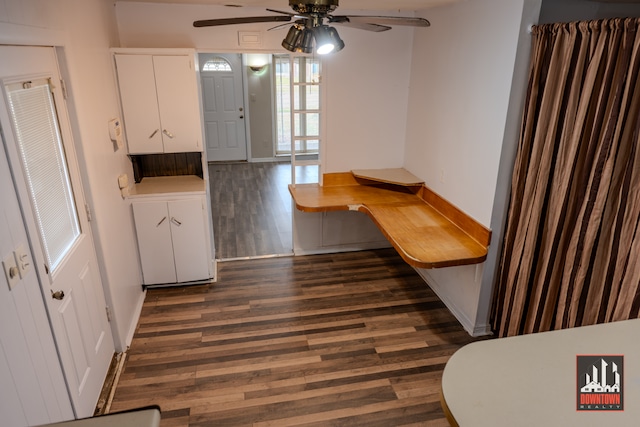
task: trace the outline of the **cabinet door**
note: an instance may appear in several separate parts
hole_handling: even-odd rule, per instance
[[[136,202],[132,203],[133,210],[140,255],[143,274],[143,281],[146,285],[165,283],[175,283],[177,279],[174,261],[170,222],[167,202],[163,201],[153,202]]]
[[[169,201],[169,208],[176,272],[178,282],[186,282],[207,279],[211,277],[209,270],[209,252],[207,247],[204,202],[204,198]]]
[[[164,152],[168,153],[177,152],[193,152],[202,150],[202,134],[196,73],[193,67],[193,59],[189,56],[153,56],[158,106],[162,128],[162,133]]]
[[[135,154],[158,153],[163,152],[163,144],[157,98],[153,66],[153,59],[151,55],[125,55],[117,54],[115,57],[124,121],[129,153]]]

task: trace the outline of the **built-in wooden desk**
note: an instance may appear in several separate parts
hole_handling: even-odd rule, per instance
[[[458,350],[449,360],[444,370],[442,382],[442,396],[443,406],[452,426],[503,427],[630,426],[640,426],[640,326],[640,319],[630,320],[472,343]],[[577,355],[623,355],[623,411],[577,411],[577,387],[578,381],[576,359]]]
[[[324,174],[322,186],[315,184],[301,184],[288,186],[298,209],[305,212],[315,212],[345,210],[359,211],[368,214],[406,262],[418,268],[436,268],[479,263],[485,260],[491,235],[490,231],[429,189],[417,178],[403,169],[382,169],[378,170],[359,170],[348,173]]]

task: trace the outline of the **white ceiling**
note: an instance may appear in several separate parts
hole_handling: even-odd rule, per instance
[[[448,3],[451,3],[462,0],[340,0],[340,9],[349,10],[387,10],[410,11],[424,9]],[[226,5],[234,5],[263,8],[272,8],[288,10],[289,6],[288,0],[117,0],[120,1],[130,1],[156,3],[193,4]]]

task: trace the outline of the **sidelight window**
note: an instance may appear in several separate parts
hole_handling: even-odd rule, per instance
[[[320,62],[318,58],[302,57],[292,57],[288,55],[274,55],[276,90],[277,137],[276,154],[281,155],[291,154],[293,146],[296,154],[318,154],[320,143],[320,127],[321,107],[320,86],[321,82],[320,73]]]

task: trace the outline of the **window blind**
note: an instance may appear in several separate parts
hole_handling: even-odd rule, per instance
[[[37,84],[33,83],[8,86],[7,90],[11,117],[33,206],[40,231],[49,268],[53,273],[80,234],[80,229],[60,133],[54,101],[47,80]]]

